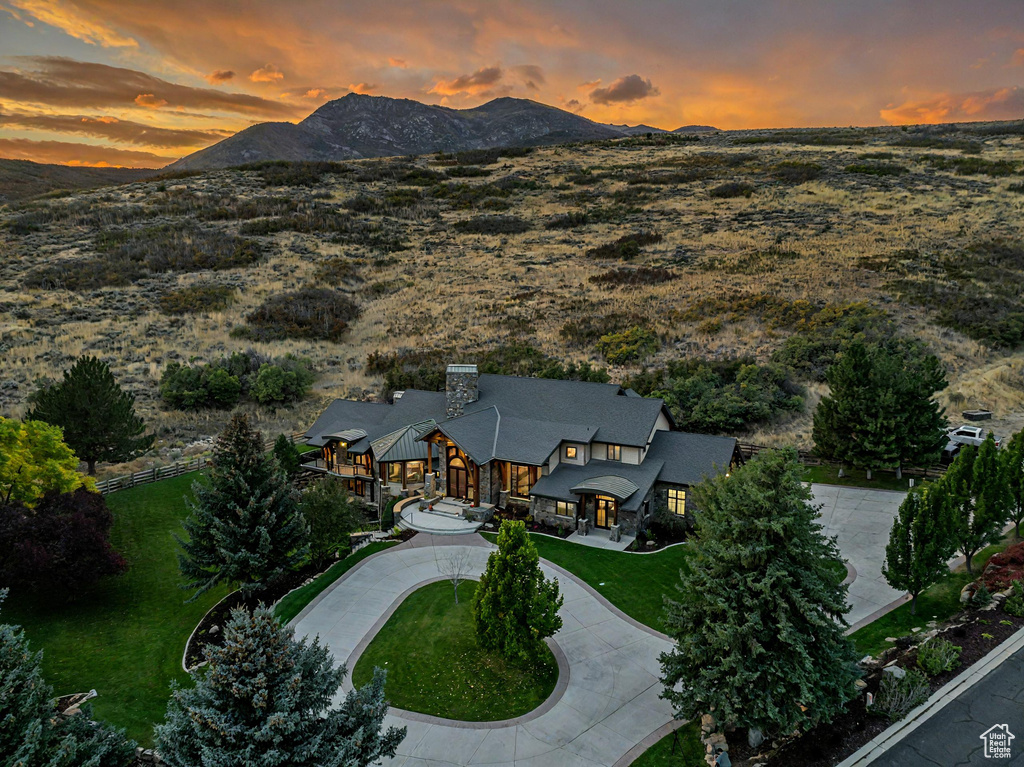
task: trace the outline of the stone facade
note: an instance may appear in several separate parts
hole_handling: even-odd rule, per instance
[[[449,365],[446,374],[446,412],[447,418],[453,418],[464,414],[464,405],[477,401],[479,395],[478,388],[479,375],[476,365]]]
[[[694,516],[693,512],[695,511],[690,495],[690,488],[682,485],[670,485],[659,483],[654,487],[651,510],[652,508],[652,514],[668,509],[668,489],[679,489],[686,490],[687,492],[684,520],[688,528],[692,530],[695,526]]]

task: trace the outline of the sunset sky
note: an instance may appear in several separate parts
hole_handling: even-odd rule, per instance
[[[644,124],[671,129],[687,124],[709,124],[723,129],[888,124],[1024,118],[1024,0],[554,0],[534,2],[287,0],[0,0],[0,157],[73,164],[160,167],[258,121],[298,121],[325,102],[351,91],[411,99],[458,108],[476,106],[500,95],[527,98],[568,109],[600,122]]]

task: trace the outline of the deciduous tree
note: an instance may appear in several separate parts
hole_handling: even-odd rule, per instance
[[[332,654],[315,639],[310,643],[295,640],[293,629],[281,625],[270,610],[262,607],[252,612],[237,608],[226,626],[223,646],[210,645],[204,650],[207,668],[192,672],[193,686],[174,688],[164,723],[156,728],[157,748],[170,767],[363,767],[395,753],[407,730],[382,726],[388,709],[384,696],[385,671],[375,669],[373,680],[365,687],[349,692],[340,706],[331,706],[346,674],[344,665],[335,667]]]
[[[528,661],[534,658],[541,641],[561,628],[562,620],[557,613],[563,602],[557,580],[546,580],[540,568],[538,551],[527,535],[523,521],[502,521],[498,536],[498,549],[490,554],[486,568],[474,595],[473,610],[476,629],[481,646],[498,652],[507,658],[520,661]]]
[[[309,529],[309,553],[311,562],[318,570],[324,566],[342,550],[348,551],[351,533],[358,529],[361,517],[358,509],[341,481],[326,477],[312,484],[303,493],[299,502],[299,509]]]
[[[968,575],[973,575],[973,556],[987,545],[995,543],[1000,539],[1002,527],[1008,517],[1008,496],[993,437],[991,433],[978,449],[969,445],[963,447],[941,481],[941,485],[948,498],[951,511],[952,535],[958,551],[965,556]]]
[[[853,645],[843,634],[847,587],[839,583],[833,567],[841,561],[835,540],[823,535],[794,450],[764,452],[727,476],[714,477],[694,488],[697,534],[691,545],[693,552],[680,576],[678,600],[667,600],[667,627],[676,647],[660,656],[664,698],[672,703],[678,717],[690,719],[711,711],[719,722],[759,728],[770,734],[788,734],[833,719],[855,693],[856,666]]]
[[[246,599],[250,599],[289,571],[298,567],[308,555],[308,531],[297,506],[296,495],[275,460],[263,453],[263,435],[251,428],[245,415],[235,415],[217,440],[208,481],[193,483],[193,499],[186,502],[190,513],[183,526],[188,535],[188,540],[175,536],[184,551],[179,556],[180,570],[187,580],[186,587],[196,589],[193,599],[221,582],[236,584]]]
[[[63,428],[65,441],[87,465],[89,474],[94,475],[97,462],[120,462],[130,460],[150,449],[155,438],[151,435],[144,435],[145,425],[134,409],[134,395],[121,390],[107,364],[94,357],[81,357],[64,375],[62,381],[42,387],[29,397],[33,406],[27,418],[46,422]]]
[[[285,435],[281,433],[275,442],[273,449],[274,455],[282,469],[289,478],[293,478],[298,472],[301,466],[300,454],[297,448],[291,440]]]
[[[78,473],[79,460],[65,442],[60,428],[40,421],[20,421],[0,417],[0,504],[21,503],[32,508],[47,491],[68,492],[80,486],[94,488],[94,482]]]
[[[916,599],[920,593],[948,573],[948,562],[956,548],[952,535],[952,522],[948,500],[940,485],[924,489],[915,489],[906,496],[893,523],[882,572],[889,584],[894,588],[908,592],[912,597],[911,614],[916,614]]]
[[[1009,497],[1009,519],[1015,523],[1015,536],[1020,539],[1020,525],[1024,518],[1024,429],[1013,435],[1006,447],[1000,453],[1003,474]]]

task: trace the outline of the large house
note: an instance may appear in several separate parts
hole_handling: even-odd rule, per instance
[[[620,385],[485,374],[480,376],[475,365],[449,365],[444,393],[413,390],[395,392],[393,404],[336,399],[306,433],[308,443],[323,451],[310,467],[341,478],[353,492],[369,501],[414,493],[465,500],[485,513],[496,506],[527,505],[536,520],[563,527],[578,527],[583,519],[589,526],[629,534],[645,528],[657,508],[686,516],[688,488],[706,476],[725,471],[739,458],[735,439],[678,432],[663,400],[643,397]]]

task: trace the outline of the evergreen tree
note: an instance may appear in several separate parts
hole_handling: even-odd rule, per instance
[[[191,672],[194,686],[174,688],[164,723],[156,728],[157,748],[169,767],[361,767],[394,754],[405,735],[405,728],[381,730],[388,708],[384,695],[385,672],[376,668],[370,684],[348,693],[340,707],[332,707],[332,700],[341,688],[347,669],[334,666],[332,654],[315,639],[311,644],[295,640],[293,629],[281,625],[270,610],[262,607],[253,612],[237,608],[226,626],[223,646],[208,645],[204,652],[207,668]]]
[[[563,602],[557,580],[547,580],[541,571],[538,552],[527,534],[523,521],[502,521],[497,541],[498,549],[489,555],[487,565],[474,595],[473,612],[477,634],[482,648],[497,651],[507,658],[524,662],[533,660],[541,642],[561,628],[563,619],[557,614]]]
[[[1002,470],[1007,489],[1009,505],[1009,519],[1015,523],[1015,537],[1020,539],[1020,525],[1024,518],[1024,429],[1013,435],[1006,447],[1000,451]]]
[[[52,688],[46,683],[41,671],[42,652],[32,652],[23,631],[17,626],[0,623],[0,767],[129,767],[135,763],[135,743],[125,737],[123,732],[100,722],[93,722],[90,711],[84,707],[83,713],[66,719],[58,718],[52,702]],[[0,591],[0,606],[6,596],[7,591]]]
[[[697,533],[687,567],[680,574],[678,601],[667,600],[667,628],[676,645],[672,651],[661,655],[665,699],[671,702],[678,718],[691,719],[711,711],[719,722],[759,728],[770,734],[788,734],[833,719],[855,693],[856,666],[854,646],[844,634],[847,588],[835,577],[834,566],[841,561],[835,540],[823,536],[794,450],[764,452],[726,476],[715,477],[694,488]]]
[[[933,394],[946,386],[945,376],[937,359],[922,352],[918,345],[893,342],[868,346],[860,342],[853,342],[826,374],[831,393],[822,399],[814,415],[813,435],[818,453],[825,457],[867,470],[868,477],[876,469],[896,469],[898,477],[903,464],[929,464],[937,459],[945,442],[943,428],[945,421],[944,412],[933,398]]]
[[[295,478],[301,466],[300,454],[294,443],[285,435],[281,433],[275,442],[273,449],[273,453],[283,471],[289,479]]]
[[[350,534],[358,529],[361,518],[359,511],[342,482],[333,478],[325,477],[309,486],[302,495],[299,502],[299,509],[309,529],[310,559],[316,569],[320,569],[343,549],[347,551],[350,546]]]
[[[81,357],[64,375],[62,381],[51,385],[45,385],[30,396],[29,401],[33,406],[27,419],[44,421],[62,428],[65,441],[88,466],[88,475],[94,475],[96,462],[120,462],[130,460],[150,449],[155,438],[151,435],[144,437],[145,425],[134,409],[135,395],[123,391],[116,381],[107,364],[94,357]]]
[[[185,501],[190,514],[183,524],[189,540],[175,536],[184,551],[179,556],[180,569],[187,581],[185,588],[197,588],[192,600],[219,583],[236,583],[247,600],[302,563],[308,554],[307,529],[297,507],[295,491],[291,488],[275,460],[263,453],[263,435],[251,428],[245,415],[235,415],[219,438],[215,447],[208,483],[194,482],[193,487],[194,500]]]
[[[1001,536],[1002,527],[1009,514],[1006,487],[993,437],[991,433],[980,447],[968,446],[963,447],[941,481],[941,486],[947,494],[951,510],[952,534],[958,551],[965,557],[968,575],[973,575],[973,556],[987,545],[998,542]]]
[[[915,489],[906,496],[893,523],[882,572],[891,587],[908,592],[912,596],[911,615],[916,614],[916,600],[919,594],[949,572],[948,563],[956,549],[952,537],[950,511],[946,496],[940,487],[934,486],[923,490]]]

